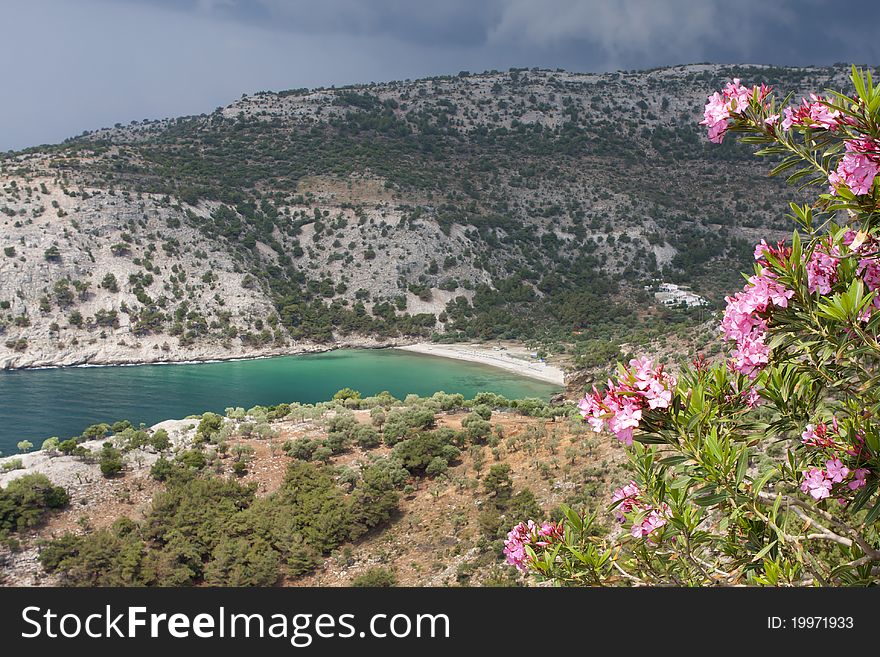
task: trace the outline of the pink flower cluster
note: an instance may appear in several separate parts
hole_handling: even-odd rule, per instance
[[[869,471],[865,468],[858,468],[852,471],[836,458],[825,461],[825,468],[814,467],[803,472],[804,476],[801,486],[802,492],[807,493],[817,501],[830,497],[833,485],[842,483],[849,478],[845,485],[849,490],[854,491],[866,485],[866,477]]]
[[[669,506],[663,503],[660,509],[652,509],[640,524],[634,524],[631,530],[631,535],[635,538],[647,538],[654,532],[667,524],[667,520],[670,515]]]
[[[848,230],[842,241],[852,252],[861,255],[856,271],[856,275],[860,276],[865,286],[868,291],[880,291],[880,263],[878,256],[880,252],[880,241],[863,233],[860,237],[855,231]],[[880,292],[873,299],[873,305],[875,309],[880,308]],[[868,321],[871,311],[867,308],[861,317],[862,321]]]
[[[633,432],[642,420],[643,411],[653,409],[665,409],[671,405],[673,390],[675,386],[675,377],[663,371],[663,365],[655,367],[652,359],[631,359],[616,384],[609,380],[607,388],[603,394],[594,387],[592,393],[588,393],[578,404],[581,415],[586,419],[595,432],[601,432],[606,426],[623,443],[631,445],[633,441]]]
[[[864,195],[870,193],[875,179],[880,173],[880,146],[872,140],[865,138],[854,140],[847,140],[845,144],[846,153],[840,160],[836,169],[828,175],[832,194],[842,187],[846,187],[855,195]]]
[[[832,245],[830,239],[818,244],[814,249],[810,259],[806,266],[808,282],[808,289],[811,294],[817,291],[822,295],[830,294],[833,285],[837,279],[837,270],[840,253],[838,247]]]
[[[816,425],[808,424],[802,434],[802,443],[808,446],[827,449],[836,449],[838,445],[833,435],[829,435],[828,426],[821,422]],[[834,428],[836,431],[836,417],[834,420]]]
[[[526,572],[529,556],[526,550],[526,546],[530,544],[536,527],[534,521],[530,520],[527,523],[521,522],[514,527],[508,534],[503,551],[509,564],[514,566],[521,572]]]
[[[762,84],[760,88],[756,87],[749,88],[741,85],[739,78],[735,78],[719,92],[715,92],[709,98],[704,110],[704,120],[699,124],[707,126],[709,140],[715,143],[722,143],[725,134],[729,126],[728,120],[734,115],[741,115],[756,92],[761,101],[769,94],[771,88]]]
[[[613,491],[611,500],[612,504],[620,502],[615,511],[615,517],[618,523],[623,524],[625,521],[625,514],[631,512],[636,509],[642,508],[642,504],[639,500],[641,494],[641,490],[634,480],[623,487]]]
[[[807,425],[802,435],[802,443],[807,446],[831,451],[831,458],[825,461],[825,468],[813,467],[803,472],[804,477],[801,486],[802,491],[811,495],[814,499],[819,500],[829,497],[834,484],[846,483],[846,488],[853,491],[865,486],[868,469],[862,467],[851,469],[844,465],[836,453],[846,454],[861,461],[865,451],[864,440],[860,434],[856,438],[858,444],[852,447],[844,446],[837,419],[833,417],[830,425],[823,422]],[[842,504],[846,501],[841,499]]]
[[[732,353],[731,369],[753,378],[769,361],[769,348],[765,343],[767,320],[763,316],[773,307],[786,308],[794,292],[777,281],[771,272],[762,267],[761,273],[750,277],[743,290],[732,297],[726,297],[727,304],[721,324],[721,328],[726,339],[736,341],[736,348]],[[760,261],[765,253],[774,251],[762,241],[755,250],[756,259]]]
[[[641,498],[642,492],[634,480],[623,487],[612,492],[612,504],[620,502],[615,510],[615,519],[622,525],[626,519],[624,515],[635,511],[646,513],[641,522],[634,523],[631,529],[631,535],[635,538],[646,538],[654,532],[667,524],[667,520],[670,515],[670,510],[667,504],[663,503],[660,508],[654,508]]]
[[[840,249],[832,244],[830,238],[815,247],[807,266],[808,286],[810,293],[818,292],[822,295],[829,295],[838,279],[838,267],[841,254]],[[851,252],[861,256],[855,273],[862,279],[868,291],[880,290],[880,260],[876,257],[880,249],[880,241],[863,234],[859,237],[855,231],[848,230],[841,241],[849,248]],[[874,308],[880,308],[880,294],[873,301]],[[868,321],[871,311],[867,308],[861,320]]]
[[[815,94],[810,94],[810,100],[802,99],[802,104],[796,108],[786,107],[783,111],[782,129],[787,131],[794,125],[815,128],[833,130],[841,124],[840,112],[829,107],[823,99]]]
[[[557,540],[561,540],[564,535],[563,523],[546,522],[539,526],[530,519],[526,522],[520,522],[508,533],[503,552],[506,556],[507,563],[514,566],[521,572],[527,572],[530,558],[526,546],[545,547]]]

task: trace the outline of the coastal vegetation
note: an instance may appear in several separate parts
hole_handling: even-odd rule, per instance
[[[70,441],[75,446],[50,457],[63,469],[68,459],[90,464],[117,482],[156,487],[141,514],[108,515],[99,526],[77,520],[71,528],[14,548],[36,550],[43,571],[66,585],[270,585],[319,576],[327,565],[400,529],[401,524],[418,520],[405,509],[416,500],[430,501],[438,491],[486,499],[455,520],[457,539],[473,545],[471,559],[453,579],[459,584],[497,578],[505,526],[521,513],[544,513],[534,490],[512,481],[512,471],[540,472],[540,487],[550,486],[551,472],[578,473],[573,467],[594,452],[579,443],[584,433],[574,404],[553,405],[538,399],[511,400],[490,392],[471,398],[439,392],[429,397],[408,396],[402,401],[386,393],[367,397],[350,389],[319,405],[285,404],[247,409],[229,408],[224,415],[205,413],[170,429],[133,428],[128,421],[92,425]],[[32,478],[57,494],[38,517],[24,507],[15,513],[37,518],[68,503],[66,493],[42,475],[25,475],[9,484],[8,490],[21,489]],[[360,585],[389,585],[400,580],[400,566],[392,576],[378,564],[350,577]],[[280,461],[284,466],[268,488],[265,468]],[[235,471],[241,454],[249,454],[247,473]],[[582,491],[566,498],[572,504],[585,499]],[[37,525],[32,519],[18,523],[21,529]],[[477,420],[490,430],[473,432]],[[469,523],[471,538],[462,532]],[[412,570],[404,581],[413,582]]]

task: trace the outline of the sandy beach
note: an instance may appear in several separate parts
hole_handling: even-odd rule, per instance
[[[448,344],[418,343],[410,345],[395,347],[401,350],[473,362],[500,368],[524,376],[555,384],[561,387],[565,385],[565,378],[564,371],[560,368],[531,358],[526,351],[522,353],[471,344]]]

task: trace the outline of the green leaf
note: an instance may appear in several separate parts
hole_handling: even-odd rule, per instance
[[[773,541],[763,548],[752,558],[751,562],[756,562],[762,560],[764,556],[766,556],[773,547],[777,545],[777,541]]]
[[[873,523],[877,518],[880,514],[880,497],[879,495],[877,501],[868,513],[865,518],[864,525],[869,525]]]
[[[776,468],[771,468],[762,475],[761,475],[759,479],[753,483],[753,494],[757,497],[758,493],[762,490],[767,483],[777,472]]]
[[[744,479],[747,472],[749,461],[749,452],[748,447],[745,447],[740,454],[737,465],[735,480],[738,487]]]
[[[713,506],[725,501],[729,498],[728,494],[725,492],[702,497],[695,497],[692,501],[701,506]]]

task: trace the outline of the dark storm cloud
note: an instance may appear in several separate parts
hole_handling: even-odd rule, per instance
[[[261,90],[410,78],[437,74],[537,66],[585,71],[641,68],[706,61],[806,65],[849,61],[873,65],[880,61],[880,47],[875,35],[880,15],[880,2],[849,2],[825,0],[616,0],[430,0],[44,0],[1,0],[4,31],[4,90],[0,100],[0,150],[56,141],[88,129],[139,119],[207,112],[245,93]]]

